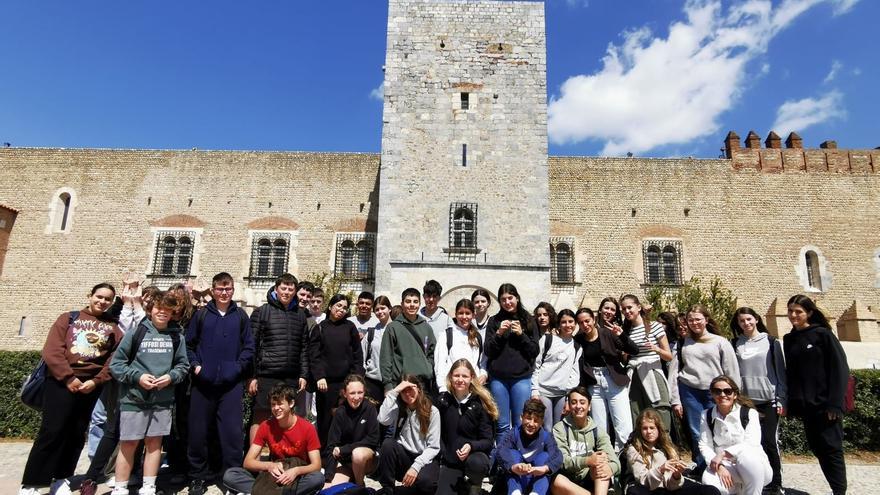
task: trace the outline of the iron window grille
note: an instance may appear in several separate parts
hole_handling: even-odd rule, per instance
[[[335,256],[335,275],[340,276],[347,280],[358,281],[372,281],[375,277],[374,267],[375,263],[375,234],[369,233],[359,234],[337,234]]]
[[[463,251],[471,251],[477,249],[477,221],[478,205],[475,203],[469,203],[455,202],[450,205],[449,216],[449,248],[450,252]]]
[[[551,283],[558,284],[570,284],[575,282],[574,269],[574,238],[570,237],[550,237],[550,244],[551,266]]]
[[[643,244],[643,252],[645,283],[651,285],[681,285],[682,267],[682,245],[680,241],[666,240],[645,240]]]
[[[186,279],[191,277],[192,262],[196,235],[195,231],[175,231],[165,230],[156,232],[156,238],[153,265],[153,272],[150,276],[154,279]]]
[[[251,259],[248,280],[251,285],[272,282],[287,271],[290,245],[290,233],[261,233],[253,235],[251,250]]]

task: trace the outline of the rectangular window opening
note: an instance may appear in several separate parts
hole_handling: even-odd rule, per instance
[[[467,166],[467,144],[462,144],[462,166],[465,167]]]
[[[464,110],[468,110],[469,108],[469,93],[465,92],[460,93],[461,105],[461,109]]]

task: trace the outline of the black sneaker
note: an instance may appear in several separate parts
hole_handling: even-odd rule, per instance
[[[190,483],[189,488],[188,495],[205,495],[206,489],[204,480],[199,479],[195,479]]]

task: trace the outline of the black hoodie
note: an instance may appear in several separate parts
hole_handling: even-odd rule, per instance
[[[515,314],[502,310],[488,320],[486,329],[485,342],[485,351],[488,361],[488,372],[490,377],[500,379],[520,379],[530,377],[534,370],[534,363],[539,351],[538,343],[539,333],[537,326],[533,318],[526,315],[520,318]],[[519,320],[523,330],[522,334],[514,334],[511,330],[507,330],[502,336],[497,334],[500,323],[506,320]]]
[[[344,318],[334,322],[327,316],[312,332],[309,347],[311,374],[315,381],[325,379],[330,382],[341,382],[350,374],[364,375],[363,358],[363,352],[358,331],[352,322]]]
[[[337,462],[350,463],[352,453],[355,448],[362,447],[378,450],[380,443],[380,427],[377,417],[377,410],[374,404],[365,398],[357,409],[352,409],[347,400],[335,410],[328,435],[326,453],[323,463],[325,479],[332,480],[336,467]],[[341,457],[338,461],[332,457],[332,452],[337,446],[340,450]]]
[[[788,410],[790,415],[803,417],[828,411],[842,415],[849,373],[846,356],[836,336],[827,328],[815,324],[801,330],[794,329],[783,337],[788,391]]]

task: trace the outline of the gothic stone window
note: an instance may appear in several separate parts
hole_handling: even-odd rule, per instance
[[[550,237],[550,244],[551,270],[551,283],[558,284],[575,283],[573,251],[574,245],[574,237]]]
[[[287,272],[291,237],[289,232],[254,232],[251,239],[251,257],[248,281],[250,286],[270,284],[281,275]]]
[[[375,279],[375,234],[369,233],[338,233],[336,239],[335,264],[335,275],[340,276],[348,280],[371,281]]]
[[[669,240],[654,239],[643,241],[644,276],[646,284],[667,285],[682,285],[682,260],[681,256],[682,248],[681,242],[676,240]]]
[[[178,230],[158,230],[156,234],[156,238],[152,273],[149,277],[157,281],[161,281],[171,283],[191,278],[193,256],[196,237],[196,231]]]
[[[468,251],[477,249],[477,204],[456,202],[450,205],[449,216],[449,251]]]

